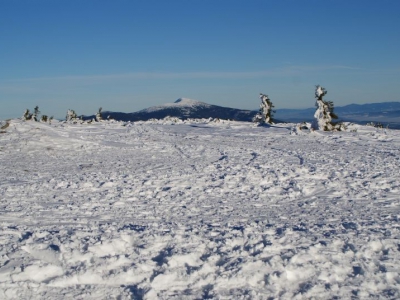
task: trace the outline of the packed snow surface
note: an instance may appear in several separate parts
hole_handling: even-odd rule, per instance
[[[0,136],[0,299],[270,299],[399,298],[400,276],[400,201],[400,131],[352,125],[347,132],[302,131],[287,125],[268,127],[254,127],[251,123],[199,121],[180,122],[172,120],[133,123],[105,122],[86,124],[55,123],[51,125],[30,121],[12,120]]]

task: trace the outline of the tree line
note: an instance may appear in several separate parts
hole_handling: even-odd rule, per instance
[[[315,119],[312,123],[310,129],[314,130],[333,131],[341,131],[346,129],[344,124],[341,122],[334,122],[338,117],[334,112],[334,106],[333,102],[324,100],[323,97],[327,94],[327,90],[318,84],[315,89],[315,93],[316,103],[315,101],[316,110],[314,116]],[[273,114],[276,112],[273,110],[274,106],[270,99],[267,95],[261,93],[260,96],[261,102],[259,110],[253,119],[253,122],[259,125],[268,124],[274,124]],[[36,106],[32,113],[27,108],[23,116],[23,120],[29,120],[47,122],[51,123],[53,117],[48,117],[47,115],[43,115],[39,118],[40,113],[38,105]],[[74,122],[83,120],[83,116],[79,117],[74,110],[68,109],[65,120],[68,122]],[[103,120],[102,111],[101,106],[95,115],[95,119],[91,121],[99,122]]]

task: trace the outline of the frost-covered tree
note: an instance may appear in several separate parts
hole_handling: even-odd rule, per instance
[[[40,119],[39,116],[41,113],[38,106],[37,105],[34,109],[33,113],[31,113],[29,109],[26,109],[22,118],[24,120],[31,120],[35,121],[48,122],[49,120],[48,116],[46,115],[42,115]]]
[[[102,116],[102,112],[101,114],[102,110],[102,108],[101,106],[96,114],[96,121],[99,122],[103,119]]]
[[[259,112],[254,116],[253,121],[253,122],[261,124],[265,124],[265,123],[269,124],[273,124],[273,122],[272,115],[274,111],[271,109],[274,107],[268,96],[264,94],[260,93],[260,97],[261,101]]]
[[[70,109],[67,112],[66,117],[66,121],[75,121],[79,118],[78,117],[75,111]]]
[[[34,109],[34,111],[32,115],[32,120],[37,121],[39,120],[40,110],[39,112],[39,108],[37,105]]]
[[[33,113],[31,113],[29,109],[26,109],[22,118],[24,119],[22,120],[29,120],[38,121],[38,117],[40,113],[38,106],[36,106]]]
[[[315,119],[312,124],[312,129],[319,130],[329,131],[336,130],[341,130],[345,129],[343,123],[332,122],[333,119],[338,119],[338,116],[334,112],[334,105],[332,101],[326,101],[322,98],[328,93],[322,86],[318,85],[317,84],[315,92],[316,104],[317,109],[314,115]]]
[[[29,110],[30,109],[26,109],[23,116],[23,120],[30,120],[32,119],[32,115]]]

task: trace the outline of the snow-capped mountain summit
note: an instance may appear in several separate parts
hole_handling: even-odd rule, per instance
[[[180,98],[175,101],[175,102],[171,103],[167,103],[147,108],[140,111],[141,112],[153,112],[167,109],[171,108],[186,109],[184,110],[196,109],[199,107],[210,107],[211,105],[206,103],[191,99],[187,98]]]
[[[186,106],[197,106],[201,105],[210,106],[210,105],[204,102],[202,102],[195,100],[187,98],[178,98],[174,103],[175,105]]]
[[[228,119],[240,121],[251,121],[256,112],[254,111],[223,107],[187,98],[180,98],[172,103],[167,103],[147,108],[140,111],[131,113],[109,112],[104,112],[105,115],[117,120],[128,121],[144,121],[155,118],[159,120],[168,116],[174,117],[178,117],[182,119],[195,118],[213,118]]]

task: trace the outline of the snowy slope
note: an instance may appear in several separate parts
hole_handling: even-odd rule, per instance
[[[385,298],[390,299],[399,298],[400,260],[400,199],[400,132],[353,125],[353,132],[312,132],[292,131],[290,127],[253,127],[251,123],[229,122],[162,122],[73,124],[57,123],[51,125],[13,120],[0,136],[0,299],[131,299],[280,299]]]

